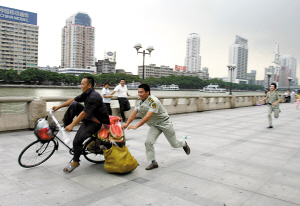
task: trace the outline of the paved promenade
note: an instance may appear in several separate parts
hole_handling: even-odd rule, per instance
[[[191,148],[191,153],[188,157],[181,148],[175,149],[170,146],[163,135],[160,136],[155,147],[159,168],[146,172],[145,167],[149,164],[146,160],[144,142],[148,128],[147,124],[134,131],[126,131],[127,144],[130,151],[140,164],[138,168],[131,173],[124,175],[107,174],[102,165],[96,165],[88,162],[82,157],[81,166],[69,174],[64,174],[62,170],[71,158],[67,150],[61,144],[58,151],[45,163],[35,168],[26,169],[19,166],[17,160],[19,154],[23,148],[36,139],[32,131],[20,131],[0,134],[0,206],[22,205],[39,206],[47,205],[90,206],[140,206],[144,205],[153,206],[159,205],[170,206],[181,205],[220,206],[293,206],[300,205],[300,110],[296,110],[296,104],[283,103],[280,107],[282,111],[279,118],[273,121],[274,129],[267,129],[267,106],[258,106],[175,115],[170,116],[179,137],[188,136],[188,142]]]

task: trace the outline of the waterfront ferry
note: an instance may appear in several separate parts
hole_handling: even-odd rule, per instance
[[[172,84],[170,85],[162,85],[156,88],[159,90],[174,91],[178,91],[179,90],[179,86],[177,85]]]
[[[215,85],[209,84],[211,85],[208,85],[204,87],[203,87],[202,91],[200,88],[200,92],[204,92],[217,93],[225,93],[226,91],[226,89],[220,88],[219,89],[219,85]]]

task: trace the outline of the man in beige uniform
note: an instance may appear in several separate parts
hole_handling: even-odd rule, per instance
[[[260,103],[268,99],[268,103],[269,107],[268,111],[269,127],[266,128],[273,128],[272,123],[272,117],[271,115],[273,111],[274,113],[274,117],[277,118],[279,117],[279,111],[280,113],[279,105],[278,105],[281,100],[281,98],[279,96],[278,92],[275,91],[276,87],[276,83],[272,83],[270,87],[270,91],[266,94],[268,95],[263,99],[258,102]]]
[[[148,161],[151,161],[151,164],[145,170],[150,170],[158,167],[155,157],[154,145],[158,137],[163,132],[171,146],[175,148],[182,147],[188,156],[190,153],[190,149],[186,142],[182,140],[182,141],[177,140],[176,137],[172,122],[170,121],[169,116],[167,112],[159,100],[159,99],[154,96],[150,95],[150,87],[146,84],[140,84],[138,91],[139,98],[140,97],[134,110],[128,119],[127,123],[122,125],[123,128],[134,129],[134,130],[146,123],[150,128],[148,132],[147,137],[145,144],[146,148],[146,153]],[[132,125],[128,126],[135,118],[138,113],[143,119],[136,125]]]

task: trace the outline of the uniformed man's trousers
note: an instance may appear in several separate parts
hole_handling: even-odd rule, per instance
[[[277,118],[279,117],[279,114],[280,110],[278,106],[269,105],[268,108],[269,106],[268,111],[268,115],[269,125],[272,126],[272,117],[271,115],[273,111],[274,113],[274,117]]]
[[[156,143],[158,136],[162,133],[163,133],[173,148],[184,147],[185,145],[185,141],[181,140],[177,140],[173,126],[172,122],[169,120],[167,120],[163,122],[155,125],[151,125],[147,135],[147,138],[145,143],[147,159],[148,161],[152,161],[155,160],[155,155],[154,144]]]

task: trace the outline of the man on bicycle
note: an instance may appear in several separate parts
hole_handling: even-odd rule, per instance
[[[89,137],[97,132],[101,127],[102,123],[109,124],[109,117],[107,109],[100,94],[94,90],[94,79],[91,77],[87,77],[82,79],[81,84],[81,89],[83,93],[75,98],[70,99],[58,106],[54,106],[52,109],[55,111],[62,107],[69,106],[69,107],[64,116],[63,121],[65,127],[65,131],[71,131],[75,125],[82,121],[81,125],[75,136],[73,143],[74,155],[72,160],[63,170],[64,172],[69,173],[79,166],[80,158],[81,153],[82,155],[83,142]],[[84,102],[84,106],[79,103],[80,102]],[[77,116],[74,120],[72,119]]]

